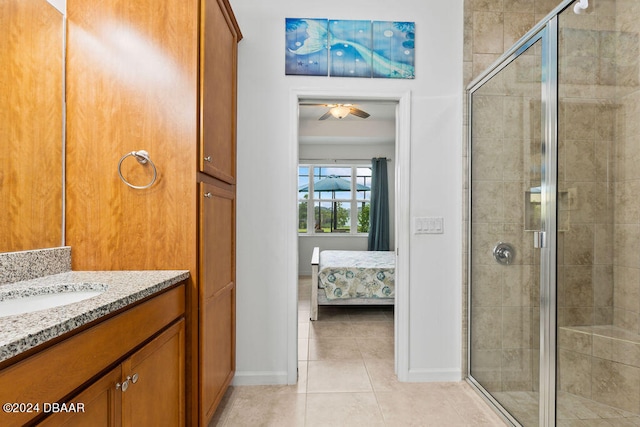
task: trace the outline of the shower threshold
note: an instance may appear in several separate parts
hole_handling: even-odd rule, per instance
[[[597,425],[608,426],[633,426],[640,425],[640,416],[617,408],[566,392],[559,392],[557,396],[557,426],[585,427]],[[517,391],[507,391],[505,392],[493,392],[492,394],[501,401],[506,409],[524,426],[528,427],[539,426],[539,421],[537,406],[539,396],[537,392]]]

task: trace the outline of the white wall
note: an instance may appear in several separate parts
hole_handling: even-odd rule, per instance
[[[292,136],[291,93],[298,90],[401,93],[411,91],[411,137],[410,216],[441,216],[445,218],[445,233],[441,235],[412,235],[410,239],[409,304],[409,345],[400,350],[409,356],[406,371],[397,373],[401,378],[413,381],[434,380],[455,380],[460,378],[461,324],[461,288],[462,134],[462,55],[463,13],[462,0],[397,0],[393,2],[372,2],[367,0],[308,2],[285,0],[258,2],[254,0],[230,0],[244,36],[239,47],[238,127],[237,264],[237,384],[285,383],[290,369],[287,337],[291,335],[291,307],[296,301],[289,295],[298,260],[295,246],[287,238],[295,228],[294,216],[282,213],[297,185],[290,166],[298,160],[290,147]],[[366,79],[284,76],[284,26],[286,17],[416,21],[416,78],[411,80]]]

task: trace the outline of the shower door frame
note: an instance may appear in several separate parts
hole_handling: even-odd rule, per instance
[[[467,214],[468,222],[467,245],[468,260],[467,271],[467,380],[503,417],[508,422],[514,425],[520,425],[471,374],[471,336],[472,270],[471,266],[472,220],[472,134],[473,112],[472,106],[473,94],[493,77],[510,64],[536,42],[541,41],[541,116],[542,123],[541,202],[541,230],[543,234],[542,242],[531,242],[534,246],[540,243],[540,331],[539,392],[539,425],[546,427],[554,426],[556,419],[556,342],[557,308],[556,291],[557,275],[557,194],[558,124],[558,15],[575,1],[564,0],[546,17],[535,26],[476,79],[467,86],[468,126],[467,144],[468,162],[468,210]]]

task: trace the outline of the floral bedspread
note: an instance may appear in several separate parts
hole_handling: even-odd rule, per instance
[[[320,253],[320,258],[318,278],[320,287],[325,289],[327,299],[354,298],[395,298],[395,292],[394,280],[395,274],[395,253],[391,251],[343,251],[325,250]]]

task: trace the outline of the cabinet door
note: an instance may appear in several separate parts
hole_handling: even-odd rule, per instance
[[[38,425],[48,427],[58,426],[71,427],[76,426],[81,427],[85,426],[100,427],[113,427],[121,425],[121,397],[122,393],[116,389],[116,384],[121,380],[121,366],[118,366],[95,382],[82,392],[66,403],[66,408],[71,408],[72,403],[76,412],[62,412],[54,413]]]
[[[234,283],[235,279],[235,194],[231,188],[225,188],[205,183],[200,183],[200,196],[201,202],[200,206],[199,219],[200,230],[199,235],[199,249],[200,297],[202,301],[213,296],[224,288]]]
[[[206,299],[203,304],[200,333],[201,347],[201,419],[204,426],[208,424],[233,377],[235,369],[235,286],[232,284],[214,297]]]
[[[122,391],[123,426],[159,426],[176,427],[185,425],[185,376],[184,353],[185,345],[184,341],[185,321],[181,319],[122,363],[123,381],[129,381],[126,391]]]
[[[232,378],[235,370],[235,200],[232,188],[225,188],[205,183],[200,183],[200,191],[201,197],[200,214],[199,302],[200,306],[199,317],[199,337],[200,347],[199,351],[200,387],[200,423],[207,425]]]
[[[231,184],[235,184],[236,163],[236,66],[238,33],[234,26],[232,16],[223,1],[211,0],[202,0],[201,65],[201,94],[200,117],[201,123],[200,146],[200,171]]]

